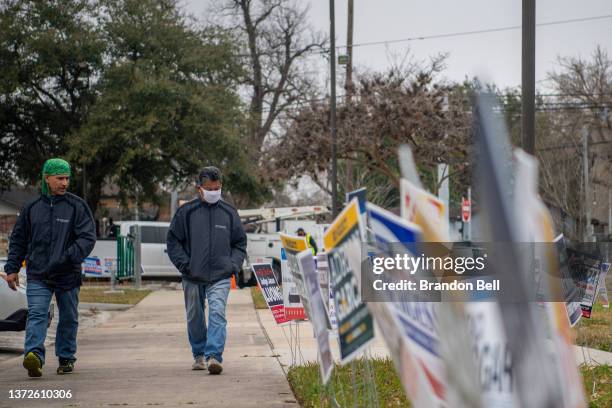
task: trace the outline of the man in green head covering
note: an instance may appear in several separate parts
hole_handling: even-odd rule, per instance
[[[96,240],[95,225],[91,212],[85,201],[67,191],[71,174],[70,164],[63,159],[53,158],[45,162],[42,172],[42,189],[40,197],[26,204],[21,211],[11,234],[8,258],[4,268],[7,275],[7,283],[11,289],[16,290],[19,283],[19,271],[23,261],[27,259],[27,283],[26,292],[28,303],[27,320],[24,319],[26,334],[23,365],[28,371],[29,377],[40,377],[45,360],[45,339],[49,322],[49,309],[52,297],[55,296],[59,314],[55,345],[55,353],[59,360],[58,374],[67,374],[73,371],[76,358],[76,342],[78,323],[78,296],[81,283],[81,264],[93,249]]]
[[[43,167],[42,176],[42,194],[47,196],[56,195],[61,195],[65,194],[69,184],[69,179],[71,175],[71,169],[68,162],[59,158],[54,158],[46,161]]]

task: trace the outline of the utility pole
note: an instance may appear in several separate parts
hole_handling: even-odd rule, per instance
[[[140,225],[135,225],[134,227],[133,248],[134,252],[133,261],[134,283],[134,289],[140,290],[142,281],[141,276],[142,254],[142,245],[142,231]]]
[[[612,188],[608,187],[608,235],[612,235]]]
[[[172,191],[171,192],[170,207],[171,211],[170,218],[171,220],[173,218],[176,212],[178,203],[178,192],[176,187],[173,187]]]
[[[330,0],[330,60],[331,64],[330,68],[331,82],[330,118],[330,122],[332,141],[332,167],[331,171],[332,187],[332,215],[335,219],[338,213],[337,170],[337,140],[336,117],[336,60],[335,37],[335,13],[334,0]]]
[[[522,0],[522,144],[523,150],[532,155],[535,155],[535,42],[536,4],[536,0]]]
[[[87,202],[87,179],[86,166],[87,165],[83,164],[83,172],[82,176],[83,188],[83,197],[82,197],[85,202]]]
[[[468,187],[467,197],[470,205],[470,218],[465,229],[467,226],[467,241],[471,241],[472,239],[472,230],[471,226],[473,221],[473,215],[474,217],[473,210],[473,205],[471,195],[471,187]]]
[[[584,242],[591,242],[593,237],[592,231],[591,218],[591,198],[589,180],[588,146],[588,142],[589,134],[588,128],[585,126],[582,131],[583,141],[583,168],[584,188],[585,200],[584,198],[585,208],[585,223]]]
[[[353,44],[354,0],[348,0],[348,10],[347,17],[348,15],[347,32],[347,53],[346,76],[345,88],[346,90],[346,103],[350,110],[353,93],[352,70],[353,72]],[[346,186],[345,191],[353,191],[353,165],[352,160],[348,159],[346,162]]]
[[[445,209],[444,213],[444,217],[446,225],[449,226],[449,205],[450,201],[449,188],[449,182],[450,166],[445,163],[439,163],[437,166],[437,183],[438,189],[437,193],[438,197],[444,204]]]
[[[347,53],[346,76],[346,82],[345,86],[346,88],[347,102],[350,101],[353,94],[353,84],[352,80],[353,66],[353,48],[354,6],[354,0],[348,0],[348,7],[347,40]]]

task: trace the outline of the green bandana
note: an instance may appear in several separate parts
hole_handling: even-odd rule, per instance
[[[71,176],[71,170],[70,166],[68,162],[62,159],[58,158],[54,158],[46,161],[43,167],[42,176],[42,194],[48,196],[50,195],[49,188],[45,179],[45,175],[66,175]]]

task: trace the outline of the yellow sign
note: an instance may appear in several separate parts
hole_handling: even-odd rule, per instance
[[[284,249],[293,253],[298,253],[308,248],[307,243],[305,237],[300,237],[287,235],[282,233],[279,233]]]
[[[338,245],[347,234],[352,230],[354,226],[358,224],[359,216],[359,206],[357,198],[353,199],[335,219],[324,235],[324,245],[326,252]]]

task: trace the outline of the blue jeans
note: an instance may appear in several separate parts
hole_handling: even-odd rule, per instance
[[[188,336],[194,358],[204,356],[207,360],[212,357],[221,363],[226,339],[226,307],[230,286],[230,279],[224,279],[211,284],[198,284],[182,279],[183,286],[187,320]],[[207,297],[209,306],[208,329],[205,318],[205,307],[204,302]]]
[[[26,292],[28,304],[28,317],[26,325],[25,350],[25,356],[30,352],[34,352],[44,365],[45,357],[45,348],[44,344],[47,333],[48,323],[48,314],[52,297],[54,293],[59,311],[59,321],[57,327],[55,345],[55,352],[58,359],[76,360],[75,356],[77,345],[76,341],[78,325],[78,302],[79,288],[63,291],[55,290],[41,282],[28,282]]]

